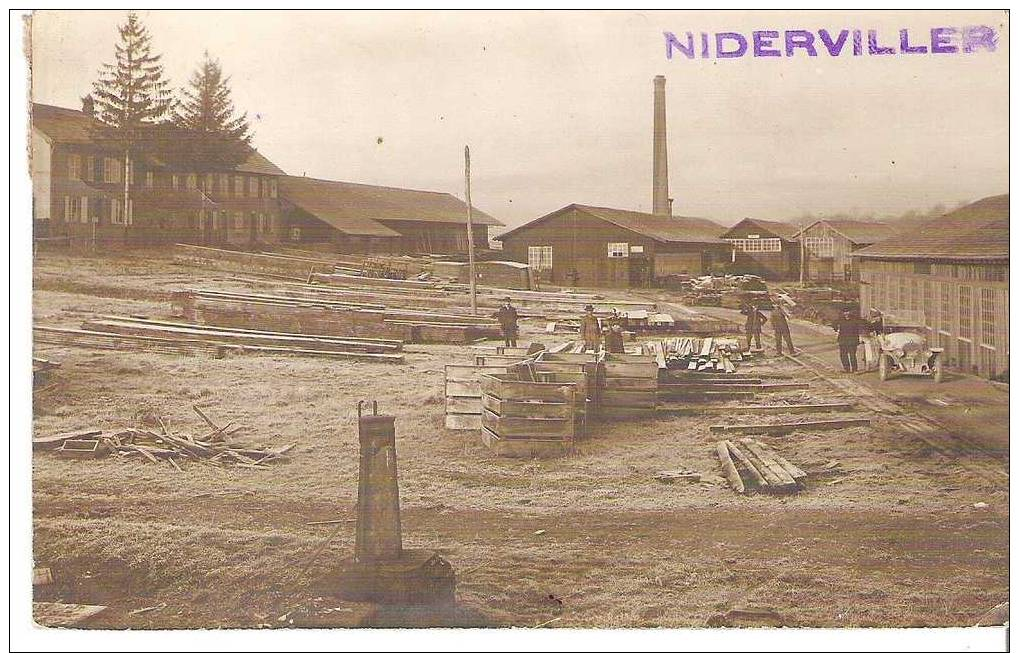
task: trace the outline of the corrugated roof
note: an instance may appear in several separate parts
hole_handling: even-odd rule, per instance
[[[727,235],[746,224],[756,225],[760,228],[769,232],[782,239],[790,241],[794,240],[799,230],[798,226],[787,222],[763,220],[752,218],[745,218],[725,232],[723,238],[731,237]]]
[[[510,235],[535,225],[568,210],[575,209],[639,234],[663,242],[686,242],[720,244],[728,244],[720,238],[726,228],[710,220],[702,218],[679,216],[668,217],[632,211],[576,204],[572,204],[497,236],[496,240],[503,240]]]
[[[32,116],[32,125],[54,142],[80,144],[92,144],[91,132],[94,126],[98,124],[95,119],[78,110],[37,103],[33,103]],[[252,147],[248,157],[244,162],[231,170],[255,174],[284,175],[283,171]]]
[[[862,258],[932,259],[959,260],[1009,260],[1009,194],[1004,194],[985,198],[923,223],[922,228],[897,235],[853,253]]]
[[[342,224],[353,224],[353,220],[376,221],[404,221],[466,224],[466,204],[451,194],[291,176],[280,178],[281,195],[315,216],[331,216],[327,220],[336,220],[336,228],[346,231]],[[503,225],[500,221],[472,206],[472,222],[479,225]]]

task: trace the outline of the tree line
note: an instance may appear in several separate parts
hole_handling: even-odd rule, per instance
[[[129,12],[125,23],[117,27],[119,38],[115,44],[114,61],[101,66],[91,94],[83,98],[83,104],[96,120],[92,135],[95,140],[123,153],[124,173],[124,215],[129,216],[132,161],[148,153],[156,153],[169,166],[187,171],[201,172],[234,168],[248,157],[253,136],[245,113],[238,114],[232,101],[229,81],[218,61],[207,52],[186,86],[173,93],[165,76],[160,54],[153,54],[151,36],[135,12]]]

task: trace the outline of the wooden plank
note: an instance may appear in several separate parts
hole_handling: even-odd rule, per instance
[[[748,457],[755,463],[770,485],[778,489],[788,488],[797,484],[790,474],[752,440],[743,437],[739,443],[746,448]]]
[[[577,389],[575,384],[542,383],[522,381],[501,378],[509,375],[481,375],[481,388],[482,392],[502,399],[528,401],[545,401],[555,403],[574,403]]]
[[[870,419],[864,418],[854,418],[850,419],[793,422],[773,424],[737,425],[713,425],[709,427],[712,432],[733,433],[753,433],[786,434],[796,431],[813,430],[834,430],[846,428],[851,428],[870,425]]]
[[[482,394],[481,381],[459,381],[447,380],[446,383],[445,395],[448,397],[452,396],[459,397],[475,397],[480,398]]]
[[[475,365],[444,365],[445,377],[447,381],[468,381],[477,380],[479,371],[485,368]]]
[[[501,416],[484,409],[482,416],[482,425],[498,435],[502,439],[526,438],[533,439],[572,439],[574,435],[574,425],[572,416],[565,418],[532,418]]]
[[[599,400],[602,406],[613,406],[643,408],[654,408],[656,404],[656,396],[654,392],[641,390],[634,391],[616,390],[604,390],[600,393]]]
[[[735,443],[729,440],[724,441],[733,459],[739,462],[742,468],[746,473],[750,480],[758,487],[762,489],[767,486],[767,480],[748,457],[744,451],[737,447]]]
[[[657,379],[658,371],[658,367],[652,362],[640,363],[618,362],[608,362],[606,361],[603,368],[607,377],[628,377],[651,378]]]
[[[33,620],[40,626],[52,628],[69,627],[83,624],[106,610],[108,606],[65,603],[39,602],[33,601]]]
[[[597,410],[597,418],[602,420],[609,421],[650,420],[656,416],[656,410],[653,408],[641,408],[618,406],[612,406],[600,405]]]
[[[721,406],[671,406],[662,408],[673,415],[707,415],[748,413],[753,414],[789,414],[835,412],[849,410],[853,408],[856,404],[848,403],[832,403],[828,404],[757,405],[746,405],[742,404]]]
[[[657,396],[659,404],[666,409],[677,407],[684,408],[687,403],[704,403],[716,401],[751,401],[757,396],[752,392],[679,392],[675,391],[665,392],[659,390]]]
[[[487,429],[482,429],[482,441],[494,454],[502,456],[524,458],[542,458],[562,456],[570,452],[573,446],[572,441],[539,441],[505,440]]]
[[[556,418],[561,419],[572,418],[576,407],[570,404],[562,403],[529,402],[507,401],[488,395],[482,395],[482,407],[500,416],[509,417],[540,418]]]
[[[645,390],[653,392],[660,387],[656,378],[616,377],[603,377],[603,384],[605,389],[630,390]]]
[[[716,451],[724,473],[733,489],[740,494],[745,494],[746,489],[741,477],[736,469],[730,454],[726,441],[719,441],[716,446]]]
[[[801,484],[807,476],[805,472],[797,466],[791,463],[786,459],[780,455],[768,444],[761,442],[757,442],[757,445],[770,455],[779,464],[785,469],[793,479]]]
[[[102,430],[90,429],[83,429],[85,430],[74,431],[33,438],[32,443],[33,450],[43,450],[59,448],[65,440],[88,439],[94,439],[102,434]]]
[[[482,426],[482,418],[480,414],[475,415],[457,414],[447,414],[445,417],[445,428],[452,430],[479,430]]]
[[[461,397],[447,396],[445,407],[447,414],[453,413],[462,414],[481,414],[482,403],[477,397]]]

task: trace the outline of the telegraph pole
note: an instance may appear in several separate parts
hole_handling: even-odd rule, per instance
[[[466,219],[467,227],[469,269],[470,281],[470,302],[472,315],[477,315],[476,273],[475,275],[474,249],[472,217],[470,174],[470,157],[469,146],[465,146],[465,183],[466,187],[465,196],[467,208],[467,215]]]

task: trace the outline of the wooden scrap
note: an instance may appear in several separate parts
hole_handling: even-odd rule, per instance
[[[107,610],[107,606],[64,603],[38,602],[33,602],[33,620],[42,627],[68,627],[82,624]]]
[[[730,454],[727,441],[722,441],[717,443],[716,448],[717,453],[724,472],[731,486],[740,494],[745,494],[746,489],[742,479],[737,471]]]

